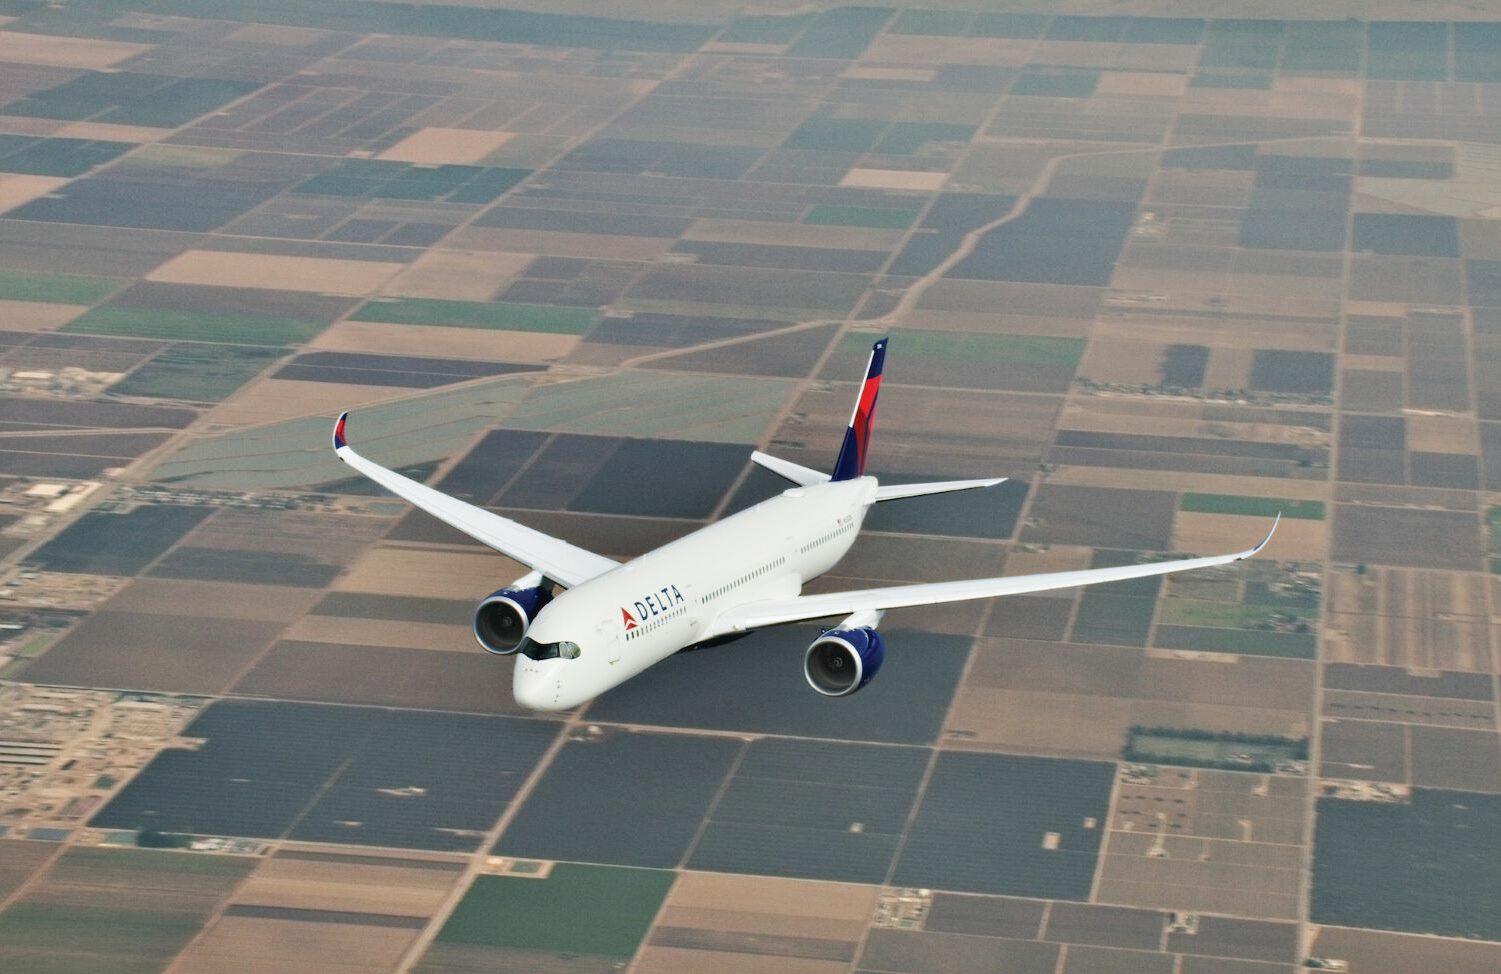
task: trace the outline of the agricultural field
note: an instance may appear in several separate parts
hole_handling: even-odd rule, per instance
[[[1491,804],[1501,792],[1501,232],[1501,20],[1482,7],[1358,4],[1324,12],[1216,5],[848,5],[435,3],[16,0],[0,7],[0,702],[19,760],[0,763],[0,967],[46,970],[764,971],[1283,972],[1345,963],[1360,974],[1501,970]],[[1256,558],[1203,572],[889,612],[883,672],[852,699],[820,700],[801,672],[813,622],[674,657],[570,714],[532,714],[513,700],[511,663],[474,645],[475,605],[530,571],[361,480],[328,449],[334,417],[370,458],[475,505],[616,559],[632,558],[788,489],[750,451],[828,470],[873,341],[891,339],[867,469],[885,483],[1006,477],[992,489],[880,504],[847,555],[805,593],[1136,564],[1249,549],[1282,521]]]

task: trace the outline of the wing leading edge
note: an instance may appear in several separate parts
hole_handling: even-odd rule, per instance
[[[1252,548],[1229,554],[1136,565],[1028,575],[908,585],[805,596],[749,603],[728,610],[716,619],[711,636],[775,625],[848,614],[864,610],[886,610],[1027,593],[1162,575],[1222,565],[1254,556],[1270,539],[1280,521],[1280,512],[1266,536]]]
[[[391,492],[474,539],[567,587],[572,587],[617,567],[619,563],[445,494],[370,461],[354,451],[346,442],[345,429],[348,416],[346,411],[339,417],[333,432],[333,446],[337,455],[352,468]]]

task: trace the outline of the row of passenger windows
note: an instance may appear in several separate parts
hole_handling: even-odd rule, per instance
[[[840,535],[853,529],[853,524],[849,523],[841,526],[833,531],[804,545],[800,549],[800,553],[807,553],[815,548],[832,540]]]
[[[711,592],[701,600],[706,603],[727,593],[756,578],[761,577],[778,567],[785,565],[786,557],[780,557],[755,570]]]
[[[632,640],[654,630],[674,618],[681,616],[686,610],[687,606],[680,606],[665,614],[652,619],[648,622],[640,623],[635,629],[628,631],[625,635],[626,640]]]

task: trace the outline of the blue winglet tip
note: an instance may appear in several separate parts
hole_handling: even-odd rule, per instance
[[[345,426],[350,412],[346,411],[341,413],[337,420],[333,431],[332,438],[333,446],[336,451],[347,446],[347,441],[345,435]]]

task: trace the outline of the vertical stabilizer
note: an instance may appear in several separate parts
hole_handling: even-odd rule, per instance
[[[874,343],[866,372],[849,425],[831,477],[833,482],[855,479],[863,475],[888,338],[882,338]]]

